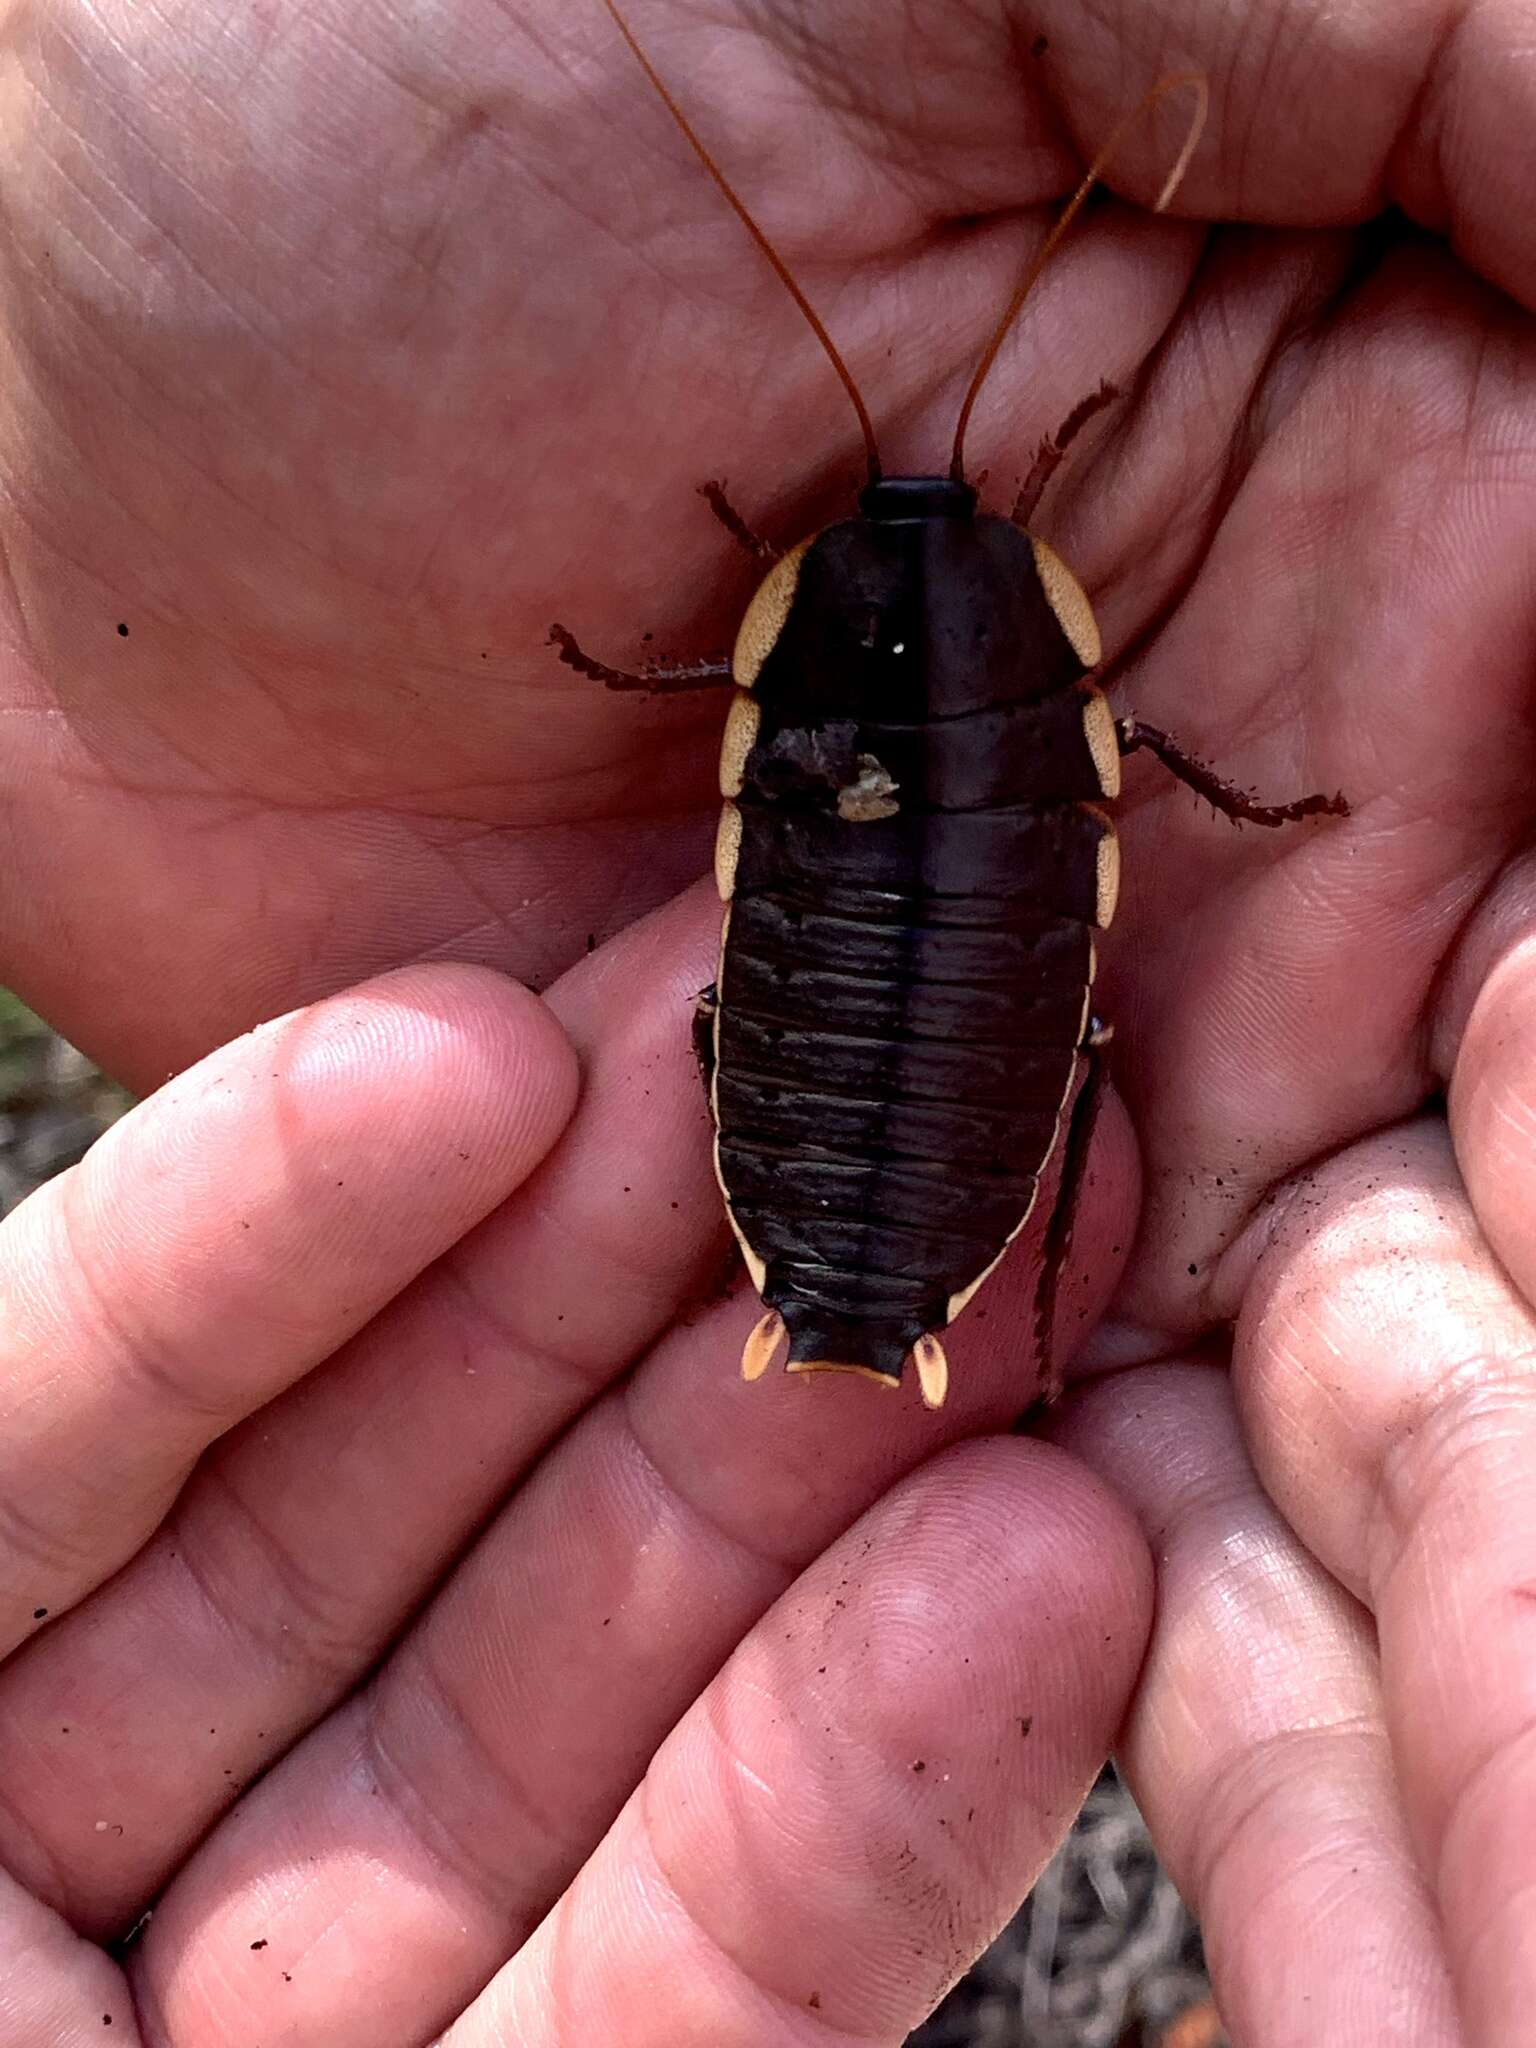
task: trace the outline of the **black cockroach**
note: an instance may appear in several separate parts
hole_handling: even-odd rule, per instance
[[[1261,806],[1194,760],[1167,734],[1114,714],[1090,674],[1101,662],[1100,633],[1081,585],[1027,522],[1067,442],[1113,393],[1102,387],[1044,444],[1010,518],[982,514],[964,474],[965,431],[980,388],[1027,293],[1131,123],[1175,86],[1195,87],[1200,109],[1157,205],[1165,207],[1196,145],[1205,107],[1203,78],[1164,78],[1112,135],[1026,272],[984,352],[959,413],[949,476],[884,477],[864,400],[820,320],[671,97],[612,0],[603,1],[652,85],[808,320],[855,404],[870,466],[855,516],[826,527],[776,559],[744,615],[731,661],[620,672],[586,656],[562,626],[550,631],[567,664],[613,688],[654,690],[736,682],[723,742],[716,875],[725,911],[717,985],[702,997],[696,1035],[715,1126],[715,1165],[732,1227],[766,1310],[743,1350],[743,1375],[760,1377],[787,1334],[789,1371],[855,1371],[895,1387],[910,1356],[929,1407],[943,1403],[949,1373],[941,1338],[1024,1227],[1057,1149],[1065,1151],[1037,1298],[1037,1337],[1048,1358],[1056,1278],[1067,1246],[1101,1078],[1103,1031],[1090,1012],[1096,940],[1114,915],[1120,857],[1106,802],[1119,793],[1121,756],[1143,746],[1227,816],[1269,826],[1348,808],[1339,795]],[[737,539],[770,558],[711,484],[703,491]]]

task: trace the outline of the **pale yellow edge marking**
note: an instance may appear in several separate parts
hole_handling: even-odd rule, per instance
[[[763,1376],[786,1333],[786,1326],[783,1316],[776,1310],[771,1310],[762,1316],[749,1335],[744,1346],[740,1364],[741,1377],[748,1382],[755,1381]]]
[[[761,705],[749,691],[739,691],[734,695],[728,714],[722,738],[719,774],[719,788],[722,798],[731,799],[739,795],[743,786],[745,764],[755,742],[761,723]]]
[[[817,536],[812,535],[789,550],[772,568],[757,589],[741,621],[732,655],[732,673],[737,684],[744,690],[751,690],[778,636],[794,600],[803,558]]]
[[[712,1027],[714,1066],[711,1081],[709,1104],[714,1133],[712,1148],[713,1167],[729,1226],[736,1240],[754,1288],[761,1295],[766,1277],[766,1264],[747,1241],[735,1217],[730,1196],[725,1183],[720,1155],[720,1118],[718,1100],[721,1022],[723,1007],[725,950],[731,915],[728,903],[723,916],[716,981],[716,1007]]]
[[[1097,668],[1102,660],[1102,640],[1090,602],[1077,579],[1049,545],[1034,535],[1030,535],[1038,575],[1049,605],[1078,658],[1086,669]]]
[[[1103,831],[1096,850],[1096,898],[1094,922],[1099,930],[1107,929],[1115,915],[1118,902],[1121,866],[1117,834],[1113,819],[1100,807],[1090,802],[1082,802],[1079,807],[1102,823]]]
[[[1121,790],[1121,752],[1114,714],[1101,689],[1092,683],[1082,685],[1086,699],[1083,710],[1083,732],[1103,794],[1108,800],[1118,797]]]
[[[743,825],[741,812],[733,802],[727,800],[722,808],[717,834],[714,859],[714,872],[718,894],[722,902],[729,903],[734,891],[734,884],[742,837]]]
[[[946,1353],[938,1335],[926,1332],[918,1341],[913,1351],[923,1404],[931,1410],[937,1410],[943,1406],[948,1391],[949,1371]]]
[[[1040,1174],[1023,1214],[994,1259],[966,1286],[949,1297],[946,1307],[946,1327],[959,1316],[996,1269],[1029,1222],[1039,1198],[1041,1181],[1055,1156],[1061,1133],[1062,1120],[1077,1080],[1081,1060],[1080,1053],[1074,1055],[1064,1092],[1054,1118],[1051,1140],[1040,1169]],[[1097,969],[1097,951],[1090,935],[1088,979],[1085,991],[1083,1021],[1079,1034],[1080,1040],[1084,1037],[1091,1012],[1092,989]]]
[[[859,1375],[875,1381],[893,1391],[897,1390],[898,1382],[891,1377],[866,1366],[826,1360],[793,1361],[786,1365],[786,1372],[801,1374],[824,1372],[835,1372]]]
[[[740,791],[740,772],[760,725],[760,712],[754,703],[750,714],[740,709],[744,700],[739,696],[733,703],[722,745],[721,768],[722,795],[726,797],[717,834],[714,868],[718,893],[727,907],[722,931],[714,1034],[715,1074],[711,1091],[711,1109],[715,1132],[713,1148],[714,1169],[728,1220],[755,1289],[761,1294],[766,1278],[766,1263],[750,1246],[737,1222],[721,1168],[718,1087],[725,942],[743,829],[741,813],[729,799]],[[802,559],[816,537],[812,535],[788,551],[763,579],[748,606],[738,630],[732,657],[732,675],[741,691],[750,692],[790,610],[796,592]],[[727,787],[734,774],[735,788]]]

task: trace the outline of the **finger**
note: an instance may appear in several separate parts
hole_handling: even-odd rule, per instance
[[[1458,1162],[1482,1231],[1527,1300],[1536,1299],[1536,899],[1536,878],[1525,863],[1518,875],[1507,878],[1498,903],[1485,907],[1488,949],[1493,952],[1454,1049],[1449,1109]]]
[[[1434,1889],[1469,2038],[1488,2042],[1522,2039],[1536,1982],[1536,1952],[1524,1906],[1536,1877],[1536,1604],[1536,1492],[1536,1324],[1480,1231],[1460,1183],[1445,1126],[1429,1119],[1374,1141],[1313,1178],[1303,1209],[1293,1201],[1270,1220],[1267,1247],[1256,1265],[1239,1341],[1240,1399],[1263,1482],[1309,1546],[1375,1610],[1387,1717],[1411,1835]]]
[[[1417,1866],[1402,1814],[1384,1716],[1373,1631],[1366,1613],[1306,1551],[1264,1495],[1242,1446],[1226,1373],[1203,1367],[1143,1368],[1098,1384],[1073,1401],[1052,1434],[1084,1457],[1134,1510],[1158,1560],[1157,1627],[1122,1740],[1122,1761],[1169,1871],[1197,1911],[1221,2010],[1234,2037],[1254,2048],[1279,2048],[1304,2034],[1310,2048],[1353,2048],[1364,2040],[1459,2048],[1462,2041],[1432,1898]]]
[[[1147,1619],[1149,1570],[1143,1545],[1115,1503],[1072,1464],[1033,1444],[993,1439],[938,1457],[879,1504],[772,1608],[667,1742],[591,1862],[524,1950],[445,2037],[448,2047],[624,2038],[626,2048],[902,2041],[1003,1922],[1059,1842],[1091,1783],[1137,1667]]]
[[[1433,233],[1450,233],[1460,255],[1528,307],[1536,306],[1536,260],[1521,226],[1526,195],[1520,171],[1536,114],[1536,89],[1521,61],[1529,21],[1520,0],[1499,0],[1452,15],[1439,6],[1363,6],[1345,35],[1324,0],[1308,0],[1254,17],[1256,32],[1233,49],[1230,0],[1202,0],[1177,15],[1176,42],[1161,42],[1170,10],[1117,10],[1122,33],[1082,45],[1073,10],[1053,3],[1032,14],[1067,53],[1064,104],[1085,152],[1105,134],[1124,106],[1127,42],[1142,50],[1145,75],[1192,53],[1233,50],[1233,61],[1223,64],[1210,127],[1174,203],[1174,212],[1266,222],[1352,222],[1373,217],[1390,202]],[[1139,139],[1115,168],[1115,182],[1149,204],[1166,167],[1168,145],[1154,131]]]
[[[575,1065],[554,1021],[533,997],[483,970],[442,968],[396,974],[264,1026],[180,1076],[118,1124],[77,1168],[42,1189],[8,1220],[3,1237],[5,1308],[0,1356],[0,1645],[8,1648],[115,1571],[160,1521],[200,1451],[225,1430],[318,1364],[490,1208],[542,1155],[570,1111]]]
[[[366,1670],[486,1519],[524,1464],[710,1280],[726,1240],[687,1025],[689,1005],[718,943],[719,905],[712,886],[629,932],[566,979],[549,999],[583,1057],[583,1097],[566,1135],[529,1184],[362,1330],[343,1352],[212,1449],[181,1493],[172,1516],[118,1576],[0,1672],[0,1857],[81,1928],[106,1936],[131,1923],[211,1822]],[[402,1110],[432,1077],[409,1037],[386,1059],[365,1035],[350,1085],[340,1064],[329,1073],[325,1128],[309,1127],[319,1154],[340,1160],[344,1143],[380,1154],[379,1226],[370,1208],[356,1223],[362,1242],[427,1221],[448,1176]],[[537,1158],[534,1139],[515,1141],[522,1055],[500,1009],[491,1010],[480,1096],[443,1107],[452,1171],[494,1171],[499,1195]],[[570,1055],[540,1007],[512,988],[514,1021],[526,1013]],[[326,1172],[320,1198],[340,1201],[335,1178],[363,1187],[361,1172]],[[467,981],[499,998],[506,983],[480,975]],[[288,1142],[303,1161],[309,1141],[297,1127]],[[494,1164],[496,1130],[509,1133]]]
[[[742,1293],[671,1331],[626,1386],[595,1406],[536,1470],[371,1687],[314,1734],[243,1802],[239,1826],[216,1832],[158,1905],[139,1968],[169,2041],[244,2042],[273,1993],[273,1966],[291,1972],[281,2005],[290,2048],[383,2048],[420,2039],[446,2024],[560,1894],[637,1782],[656,1746],[767,1606],[879,1493],[946,1439],[1009,1422],[1032,1384],[1033,1244],[1021,1241],[1022,1260],[1008,1262],[954,1333],[951,1401],[937,1418],[906,1398],[833,1376],[810,1385],[780,1374],[746,1386],[735,1366],[759,1305]],[[1134,1197],[1124,1117],[1105,1116],[1065,1302],[1095,1314],[1114,1279]],[[359,1972],[376,2003],[358,2010]]]
[[[0,1869],[0,1953],[5,1959],[5,1974],[0,1986],[0,2048],[27,2048],[104,2041],[117,2048],[141,2048],[142,2040],[121,1973],[96,1946],[80,1938],[61,1918],[32,1896],[6,1872]]]

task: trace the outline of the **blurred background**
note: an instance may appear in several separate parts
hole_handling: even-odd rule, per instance
[[[1092,1791],[1074,1831],[1010,1926],[927,2024],[910,2037],[908,2048],[1229,2048],[1210,2000],[1197,1928],[1158,1865],[1134,1802],[1108,1769]],[[5,991],[0,989],[0,1215],[46,1179],[74,1163],[106,1126],[130,1106],[130,1098]]]

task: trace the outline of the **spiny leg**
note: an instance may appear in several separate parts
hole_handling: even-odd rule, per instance
[[[725,481],[707,481],[698,487],[699,494],[706,500],[728,533],[742,548],[756,559],[770,563],[777,561],[782,551],[773,544],[755,533],[727,500]]]
[[[689,664],[649,663],[636,673],[615,669],[586,654],[566,627],[553,623],[547,641],[558,648],[560,661],[584,676],[612,690],[655,693],[713,687],[731,680],[731,664],[725,657]]]
[[[1349,805],[1341,792],[1333,795],[1315,794],[1281,805],[1263,805],[1191,756],[1171,736],[1132,717],[1116,722],[1122,755],[1127,755],[1144,746],[1154,754],[1173,775],[1234,821],[1273,827],[1318,815],[1349,816]]]
[[[1027,527],[1051,478],[1071,443],[1089,420],[1120,396],[1118,389],[1106,381],[1075,407],[1053,436],[1048,436],[1039,444],[1032,467],[1019,493],[1010,516],[1013,522],[1022,527]]]
[[[1047,1404],[1056,1400],[1062,1389],[1063,1371],[1056,1361],[1054,1338],[1060,1280],[1071,1250],[1077,1210],[1085,1183],[1086,1169],[1106,1089],[1107,1067],[1101,1048],[1109,1041],[1109,1029],[1095,1023],[1082,1051],[1088,1072],[1077,1094],[1069,1120],[1060,1181],[1045,1236],[1035,1302],[1034,1339],[1036,1352],[1038,1398]]]

